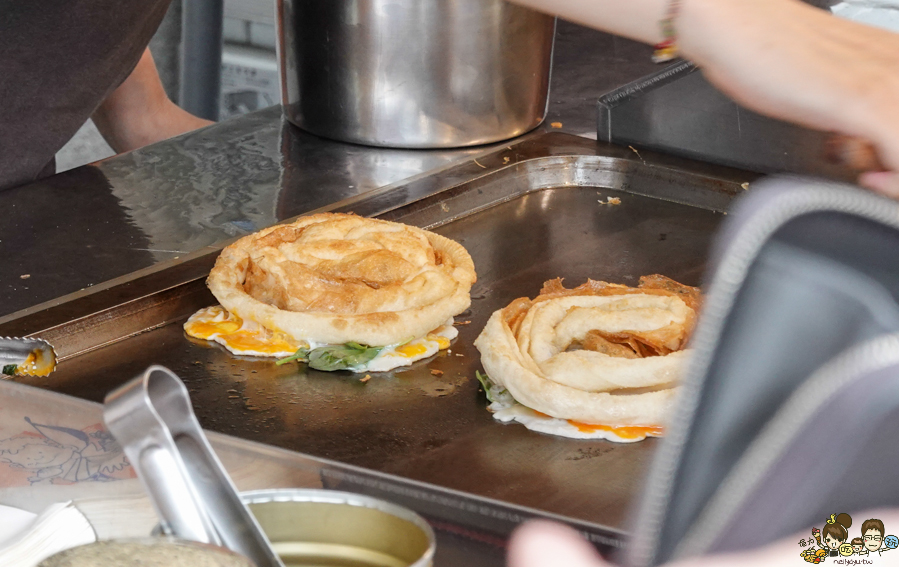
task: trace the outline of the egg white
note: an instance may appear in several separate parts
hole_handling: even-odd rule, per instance
[[[222,345],[233,354],[240,355],[281,358],[293,355],[300,347],[308,347],[307,341],[298,341],[282,333],[274,333],[253,321],[236,317],[220,306],[214,306],[199,310],[185,322],[184,329],[187,334],[196,338],[210,340]]]
[[[328,345],[312,341],[295,339],[282,333],[274,333],[256,322],[236,317],[220,306],[213,306],[201,310],[190,317],[184,325],[187,334],[196,338],[214,341],[236,355],[282,358],[292,356],[300,348],[312,349]],[[404,366],[408,366],[417,361],[429,357],[450,346],[450,341],[457,336],[458,332],[451,317],[445,324],[426,335],[407,342],[386,346],[368,363],[350,368],[354,372],[383,372]],[[239,342],[250,343],[259,342],[258,349]]]
[[[539,413],[516,402],[504,403],[494,402],[488,408],[493,414],[494,419],[504,423],[518,422],[533,431],[553,435],[577,439],[606,440],[621,443],[630,443],[644,440],[649,435],[642,435],[622,437],[618,435],[613,431],[604,430],[586,431],[564,419],[555,418]]]
[[[352,369],[355,372],[383,372],[404,366],[408,366],[419,360],[432,356],[441,350],[449,347],[451,340],[458,336],[458,331],[453,325],[453,320],[449,319],[444,325],[430,333],[425,337],[415,339],[404,344],[386,347],[374,358],[366,364]]]

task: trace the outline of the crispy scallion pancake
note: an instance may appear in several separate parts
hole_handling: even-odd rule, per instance
[[[490,381],[525,407],[555,419],[567,420],[577,425],[599,425],[611,427],[644,427],[656,430],[663,425],[688,351],[683,350],[693,328],[701,297],[698,289],[680,284],[663,276],[643,276],[637,288],[591,280],[573,289],[565,289],[560,279],[546,282],[538,298],[517,298],[505,308],[494,313],[475,343]]]
[[[272,227],[237,240],[222,251],[206,283],[226,312],[204,310],[193,316],[184,327],[191,336],[220,342],[233,352],[265,356],[283,356],[287,350],[312,350],[326,346],[352,345],[339,351],[360,360],[378,356],[372,363],[378,368],[407,363],[447,347],[456,330],[452,329],[452,317],[470,307],[470,289],[476,278],[472,259],[461,245],[442,236],[410,226],[346,214],[324,213],[301,218],[294,223]],[[387,365],[386,358],[398,358]]]

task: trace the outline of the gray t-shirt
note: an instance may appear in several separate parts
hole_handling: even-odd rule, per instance
[[[54,155],[85,122],[99,105],[130,74],[166,12],[169,0],[0,0],[0,189],[26,183],[55,172]]]

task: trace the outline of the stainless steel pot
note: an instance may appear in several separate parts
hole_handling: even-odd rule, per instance
[[[539,125],[546,115],[555,24],[555,18],[499,0],[277,0],[282,97],[286,119],[299,127],[324,137],[369,145],[412,148],[442,148],[484,144],[518,136]]]

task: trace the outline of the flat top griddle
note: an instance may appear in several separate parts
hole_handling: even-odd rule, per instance
[[[428,228],[464,244],[473,257],[478,274],[470,310],[455,318],[464,324],[450,350],[395,372],[376,374],[365,384],[349,373],[323,373],[295,364],[276,367],[270,359],[236,357],[216,345],[186,337],[180,325],[194,310],[215,303],[202,281],[218,251],[209,251],[0,321],[0,334],[35,334],[50,339],[61,351],[62,363],[51,377],[21,379],[32,385],[95,400],[153,363],[165,364],[186,381],[197,415],[205,428],[281,447],[618,529],[634,497],[657,440],[623,444],[552,437],[493,421],[473,373],[481,368],[473,343],[491,313],[519,296],[535,296],[545,280],[562,276],[570,287],[591,278],[634,285],[642,274],[660,273],[690,285],[699,285],[711,238],[733,196],[742,192],[751,175],[633,151],[556,133],[478,159],[484,173],[474,176],[449,170],[330,207]],[[620,205],[601,204],[618,196]]]

